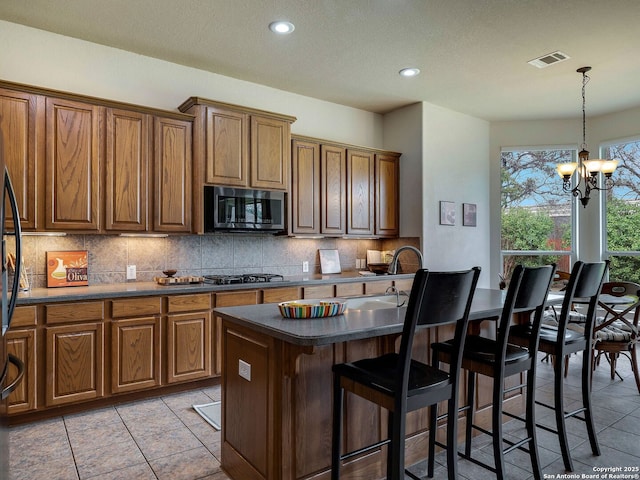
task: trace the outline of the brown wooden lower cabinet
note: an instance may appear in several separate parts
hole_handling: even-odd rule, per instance
[[[21,382],[16,389],[8,396],[8,413],[13,414],[32,410],[36,408],[36,351],[35,328],[25,329],[11,330],[6,334],[7,344],[7,352],[14,355],[20,359],[25,363],[25,370],[23,378]],[[9,384],[15,379],[18,372],[16,368],[10,367],[8,374],[7,384]]]
[[[120,299],[114,299],[111,303],[111,351],[110,355],[111,371],[111,393],[121,393],[147,389],[161,385],[161,365],[162,355],[161,340],[162,336],[161,303],[162,297],[151,297]]]
[[[160,341],[161,321],[159,317],[143,317],[143,318],[116,320],[111,323],[112,330],[111,363],[112,372],[111,393],[119,393],[155,387],[161,385],[161,345]]]
[[[46,354],[46,374],[45,401],[47,406],[54,406],[102,397],[104,393],[104,323],[82,323],[70,325],[47,327],[45,348]]]
[[[23,381],[9,397],[9,414],[18,418],[63,406],[90,405],[92,401],[123,394],[138,394],[163,388],[175,389],[177,385],[216,377],[222,375],[222,319],[213,315],[212,308],[275,302],[300,298],[322,298],[363,295],[366,285],[373,284],[366,292],[384,291],[390,282],[385,279],[353,279],[357,281],[216,292],[212,293],[170,294],[73,302],[57,302],[17,306],[8,335],[8,351],[24,361],[26,369]],[[283,366],[281,357],[267,369],[271,379],[280,374],[270,368],[284,368],[283,387],[292,388],[293,402],[304,403],[324,413],[330,406],[327,399],[327,380],[333,363],[375,354],[384,346],[373,341],[365,341],[341,347],[290,350]],[[306,467],[299,471],[313,472],[318,468],[316,450],[328,451],[328,425],[298,416],[293,423],[295,428],[292,446]],[[385,416],[363,405],[355,410],[363,412],[349,418],[347,425],[378,424]],[[352,435],[346,439],[349,445],[358,445],[369,438]],[[320,439],[313,435],[307,436],[308,431],[323,432]],[[404,279],[403,288],[410,289],[411,279]],[[267,353],[273,355],[273,344],[268,344]],[[15,378],[16,372],[10,369],[9,379]],[[296,369],[304,373],[297,377]],[[360,400],[348,400],[358,405]]]
[[[205,378],[212,375],[212,330],[211,311],[185,314],[167,315],[167,383]]]
[[[37,405],[37,381],[38,372],[36,366],[37,352],[36,329],[37,321],[36,306],[22,306],[15,308],[11,324],[11,329],[6,333],[7,347],[7,352],[14,355],[24,362],[25,369],[23,379],[14,391],[8,396],[8,414],[15,414],[35,409]],[[7,384],[11,383],[16,378],[18,369],[10,365],[8,373]]]

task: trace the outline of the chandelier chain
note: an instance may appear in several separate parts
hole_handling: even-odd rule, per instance
[[[590,78],[583,70],[582,75],[583,75],[582,90],[582,119],[583,141],[581,147],[582,151],[587,149],[586,140],[586,92],[585,94],[586,88],[586,84],[589,82]]]

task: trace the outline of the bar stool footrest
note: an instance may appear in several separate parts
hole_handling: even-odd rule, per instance
[[[373,450],[382,446],[386,445],[390,443],[390,439],[386,439],[376,443],[344,454],[340,456],[340,461],[348,459]]]
[[[477,459],[471,456],[469,456],[462,452],[458,451],[458,456],[464,459],[484,468],[494,473],[498,472],[497,471],[496,468]]]

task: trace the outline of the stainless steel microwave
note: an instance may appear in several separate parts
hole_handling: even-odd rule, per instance
[[[257,190],[215,186],[205,186],[204,198],[205,204],[205,232],[226,231],[264,232],[277,233],[285,231],[285,192]]]

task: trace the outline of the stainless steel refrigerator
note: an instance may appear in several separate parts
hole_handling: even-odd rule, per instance
[[[0,479],[9,479],[9,443],[7,411],[7,397],[21,382],[24,371],[24,364],[20,359],[9,353],[7,347],[6,334],[9,329],[18,294],[18,285],[22,259],[20,223],[16,199],[5,164],[3,139],[0,131],[0,169],[1,175],[0,186],[3,193],[0,204],[1,259],[0,328]],[[9,242],[14,245],[16,262],[13,280],[9,285],[9,276],[7,270],[7,238],[11,236],[15,237],[15,242]],[[6,228],[7,206],[10,210],[13,224],[12,228]]]

